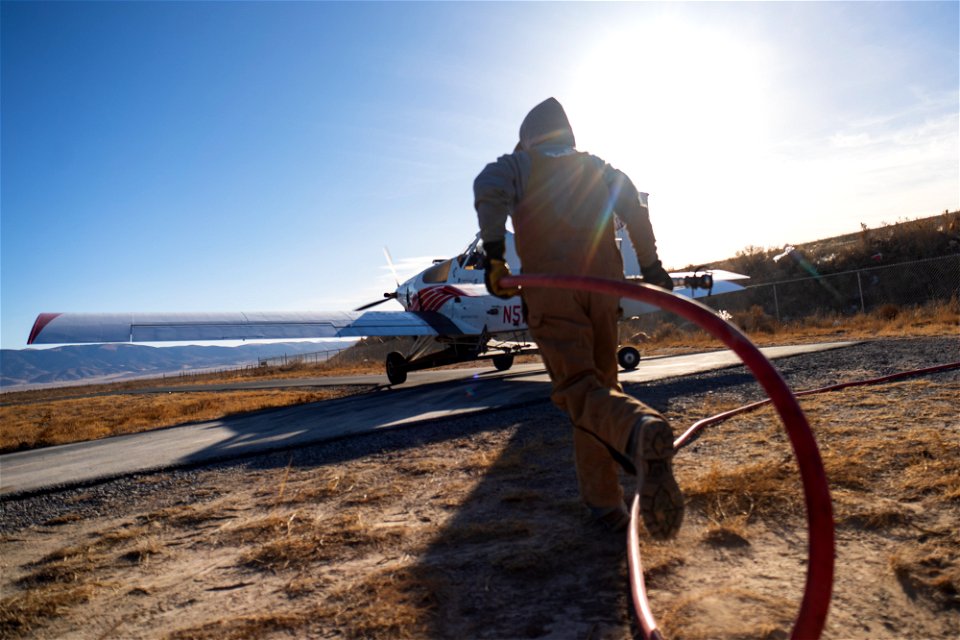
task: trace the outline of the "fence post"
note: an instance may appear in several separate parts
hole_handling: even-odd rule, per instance
[[[857,277],[859,294],[861,305],[861,313],[865,313],[865,308],[861,276],[862,271],[858,269],[857,273]]]
[[[778,323],[781,321],[781,317],[780,312],[778,300],[776,283],[773,286],[773,292],[775,307],[775,312]]]

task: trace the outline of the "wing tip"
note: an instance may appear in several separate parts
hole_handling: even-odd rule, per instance
[[[54,319],[61,315],[61,313],[39,313],[30,332],[27,343],[29,345],[34,343],[44,328]]]

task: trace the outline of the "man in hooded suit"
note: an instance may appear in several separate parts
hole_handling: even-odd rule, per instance
[[[486,284],[491,294],[506,298],[521,292],[498,285],[501,278],[511,273],[503,258],[507,216],[513,220],[517,252],[525,273],[588,276],[622,280],[623,264],[615,239],[615,215],[625,224],[638,257],[644,282],[672,290],[673,282],[660,263],[645,194],[640,194],[627,176],[596,156],[576,150],[574,134],[561,104],[551,97],[532,109],[520,127],[520,142],[513,152],[486,166],[474,182],[475,206],[487,259]],[[629,520],[617,471],[617,465],[636,476],[642,516],[648,532],[655,538],[671,538],[681,526],[684,500],[672,473],[673,433],[662,414],[624,393],[617,379],[619,300],[613,296],[589,292],[530,287],[522,291],[529,329],[538,346],[552,382],[552,401],[569,414],[574,426],[574,455],[580,493],[593,518],[613,530],[623,530]]]

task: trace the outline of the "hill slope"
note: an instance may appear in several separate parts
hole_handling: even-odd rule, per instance
[[[242,345],[233,347],[219,346],[189,346],[157,347],[129,344],[76,345],[42,349],[0,350],[0,387],[7,388],[18,386],[69,382],[104,377],[113,379],[150,376],[208,369],[256,366],[260,359],[341,349],[349,346],[353,341],[333,342],[296,342]]]

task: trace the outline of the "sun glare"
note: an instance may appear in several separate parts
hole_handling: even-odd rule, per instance
[[[744,155],[742,150],[758,146],[765,136],[768,112],[763,69],[763,51],[728,34],[708,28],[664,21],[644,27],[627,28],[607,34],[599,45],[587,53],[574,78],[569,109],[576,118],[576,132],[585,142],[610,148],[645,161],[644,156],[657,155],[659,164],[668,161],[709,163],[718,156]]]
[[[753,191],[735,194],[742,208],[745,197],[757,203],[770,196],[767,179],[772,169],[767,162],[771,106],[764,62],[769,54],[763,47],[716,28],[666,19],[612,30],[582,58],[564,102],[573,124],[579,147],[596,153],[632,176],[640,188],[662,197],[653,201],[662,206],[664,195],[669,194],[672,208],[689,213],[710,206],[730,197],[731,175],[752,175]],[[682,223],[672,216],[657,227]]]

